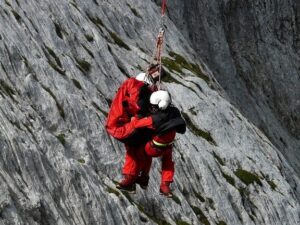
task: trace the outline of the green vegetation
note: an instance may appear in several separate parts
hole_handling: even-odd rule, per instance
[[[173,193],[172,198],[177,204],[181,205],[181,202],[179,198],[174,194]]]
[[[77,63],[76,65],[79,70],[80,70],[85,74],[90,71],[91,67],[91,64],[85,60],[83,59],[79,59],[75,58],[75,59]]]
[[[205,200],[201,195],[200,193],[194,191],[195,196],[202,202],[205,202]]]
[[[108,30],[109,33],[111,37],[114,41],[114,43],[125,49],[129,51],[130,50],[131,50],[129,46],[119,37],[118,37],[116,33],[113,32]]]
[[[234,172],[234,173],[241,181],[247,185],[254,183],[254,182],[260,185],[261,187],[262,185],[262,184],[258,175],[242,169],[239,169]]]
[[[166,75],[162,76],[162,81],[168,83],[173,83],[182,84],[180,82],[171,76],[171,74],[166,71],[165,70],[165,74]]]
[[[100,18],[96,16],[97,17],[92,17],[91,15],[87,14],[88,18],[98,27],[101,28],[98,26],[104,27],[105,28],[104,24]]]
[[[0,91],[4,93],[6,95],[13,99],[14,99],[13,96],[14,94],[15,96],[15,92],[12,88],[12,87],[9,86],[4,80],[0,79]]]
[[[110,187],[107,187],[106,191],[110,193],[112,193],[119,197],[120,195],[120,193],[116,190]]]
[[[274,190],[278,187],[277,186],[273,181],[267,180],[266,180],[270,186],[272,190]]]
[[[56,65],[56,64],[51,61],[48,61],[49,65],[56,71],[60,74],[64,76],[66,75],[64,70],[63,70]]]
[[[12,12],[14,16],[18,22],[21,20],[21,16],[14,10],[12,10]]]
[[[140,14],[138,13],[136,9],[132,7],[128,4],[127,5],[135,16],[141,18],[142,18]]]
[[[45,47],[50,55],[53,57],[57,65],[62,68],[62,66],[61,62],[59,58],[51,48],[45,45]]]
[[[137,17],[141,18],[142,19],[141,15],[139,14],[135,8],[130,8],[133,14]]]
[[[131,50],[127,44],[119,37],[118,38],[117,34],[109,30],[104,24],[100,18],[96,16],[97,17],[92,17],[91,15],[87,14],[88,18],[103,32],[101,28],[101,27],[105,28],[105,30],[109,33],[115,44],[119,45],[121,47],[126,49],[127,50]],[[107,37],[105,38],[109,41],[110,41]]]
[[[190,71],[199,77],[204,80],[208,83],[210,79],[203,73],[198,64],[194,64],[189,62],[182,56],[174,52],[169,52],[169,55],[173,58],[166,57],[162,57],[162,62],[171,72],[175,71],[179,73],[182,73],[182,68],[186,69]]]
[[[225,222],[221,220],[221,221],[218,222],[217,225],[227,225],[226,222]]]
[[[224,161],[214,152],[213,151],[213,155],[219,163],[220,164],[223,166],[225,165]]]
[[[81,159],[78,159],[78,162],[82,164],[85,164],[85,160],[83,158],[79,158]]]
[[[186,113],[182,112],[182,114],[187,124],[187,125],[189,128],[195,135],[203,138],[212,144],[216,146],[217,146],[217,145],[213,138],[212,138],[210,133],[202,130],[196,127],[192,121],[191,120]]]
[[[171,225],[168,222],[162,219],[157,217],[154,213],[154,215],[152,215],[145,210],[144,207],[139,204],[137,204],[135,203],[139,210],[142,212],[149,218],[157,224],[160,225]]]
[[[210,225],[210,224],[207,218],[201,210],[201,209],[195,206],[191,206],[192,209],[197,216],[200,222],[205,225]]]
[[[85,38],[86,38],[88,42],[93,42],[94,41],[94,37],[92,35],[86,34],[85,33]]]
[[[56,136],[56,138],[60,141],[62,145],[65,145],[66,141],[65,140],[65,134],[62,133]]]
[[[90,51],[83,43],[82,45],[83,47],[89,55],[93,58],[94,58],[94,53],[93,55],[92,51]]]
[[[162,64],[166,67],[172,72],[176,71],[177,72],[181,73],[182,71],[182,66],[181,68],[180,64],[176,63],[176,61],[171,59],[171,58],[166,57],[162,57]]]
[[[207,198],[208,203],[210,207],[214,210],[215,210],[214,203],[212,199],[211,198]]]
[[[182,220],[177,220],[175,221],[176,225],[190,225],[190,224]]]
[[[273,191],[277,188],[277,186],[272,180],[271,181],[267,175],[266,177],[262,171],[261,173],[263,177],[267,182],[270,186]]]
[[[234,178],[222,172],[223,177],[225,178],[227,182],[231,184],[231,185],[235,187],[235,182]]]
[[[82,90],[82,86],[81,86],[80,82],[75,79],[72,79],[73,83],[78,89]]]
[[[59,24],[58,24],[54,22],[55,29],[56,33],[57,34],[59,38],[63,39],[62,29]]]
[[[189,111],[190,111],[192,115],[196,116],[197,114],[197,113],[194,109],[196,108],[194,107],[190,108]]]
[[[135,203],[134,200],[133,200],[128,192],[124,191],[122,191],[123,194],[132,205],[136,204]]]
[[[46,57],[47,57],[49,65],[56,71],[62,75],[65,75],[65,71],[62,68],[62,64],[59,58],[51,48],[45,45],[45,47],[47,51],[46,51],[43,49],[44,52]],[[53,61],[48,54],[50,54],[55,61],[55,64]]]

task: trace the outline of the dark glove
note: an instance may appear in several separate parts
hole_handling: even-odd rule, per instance
[[[156,113],[152,115],[152,119],[153,123],[152,122],[154,129],[157,129],[168,120],[168,111],[166,110],[161,110]]]

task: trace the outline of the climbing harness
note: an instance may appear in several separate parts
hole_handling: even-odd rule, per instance
[[[164,39],[164,34],[165,32],[163,26],[164,28],[164,21],[166,10],[166,4],[167,0],[162,0],[161,13],[161,17],[159,23],[160,28],[157,36],[155,50],[152,57],[150,65],[158,65],[159,67],[159,78],[157,83],[156,84],[157,89],[160,90],[161,77],[162,67],[162,63],[161,59],[163,43]],[[146,72],[146,77],[147,75],[150,80],[154,80],[153,79],[149,73],[149,67],[148,70]]]

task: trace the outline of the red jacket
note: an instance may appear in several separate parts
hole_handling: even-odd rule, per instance
[[[117,139],[121,140],[126,138],[132,134],[135,130],[137,128],[145,127],[152,128],[152,117],[147,117],[140,119],[135,118],[141,109],[139,105],[141,88],[145,88],[145,83],[134,78],[130,78],[122,84],[118,90],[116,95],[112,102],[106,123],[106,129],[111,135]]]

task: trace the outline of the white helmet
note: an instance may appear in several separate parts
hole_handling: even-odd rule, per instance
[[[153,85],[153,81],[148,75],[147,77],[145,73],[139,73],[135,78],[140,81],[142,81],[150,85]]]
[[[159,90],[160,91],[153,92],[150,97],[150,103],[153,105],[158,105],[159,109],[165,110],[171,103],[171,99],[170,95],[167,91]]]

